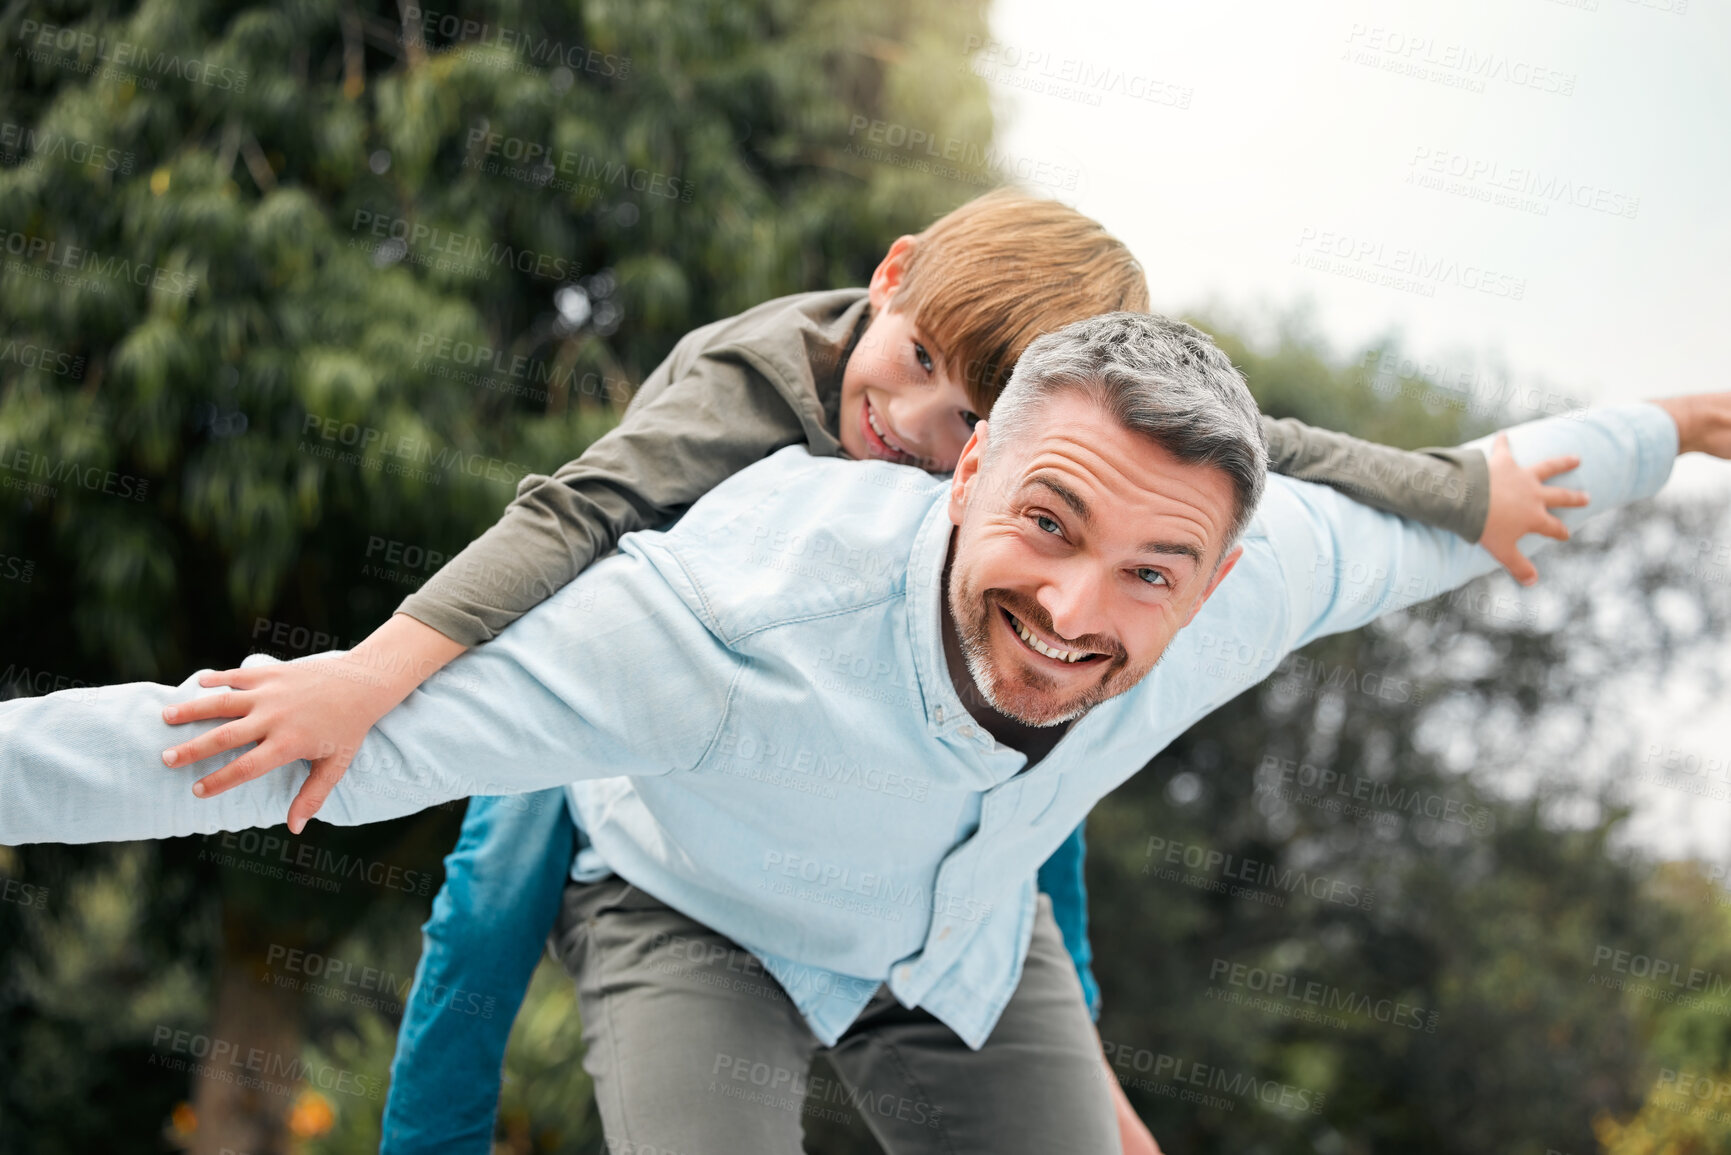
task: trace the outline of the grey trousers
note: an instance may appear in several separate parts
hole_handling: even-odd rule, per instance
[[[832,1049],[823,1047],[776,981],[747,950],[615,876],[599,883],[567,885],[551,945],[576,984],[586,1055],[611,1155],[801,1155],[804,1115],[857,1109],[888,1155],[950,1153],[1119,1155],[1120,1146],[1100,1043],[1044,894],[1020,984],[985,1047],[975,1052],[927,1011],[905,1008],[881,985],[860,1017]],[[812,1059],[824,1053],[840,1080],[810,1073]]]

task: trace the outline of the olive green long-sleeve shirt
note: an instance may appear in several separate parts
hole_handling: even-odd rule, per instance
[[[841,454],[837,434],[843,368],[869,317],[866,290],[849,289],[781,297],[685,335],[638,389],[621,424],[550,476],[526,475],[500,520],[453,558],[398,608],[465,646],[487,641],[613,548],[621,534],[670,522],[719,482],[783,446],[804,441],[815,455]],[[1336,488],[1362,503],[1449,530],[1472,542],[1479,538],[1489,509],[1488,467],[1482,452],[1468,449],[1399,450],[1288,420],[1263,419],[1271,470]]]

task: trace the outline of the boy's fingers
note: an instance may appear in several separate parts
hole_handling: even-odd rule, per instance
[[[227,685],[235,689],[252,689],[258,684],[259,676],[269,672],[265,668],[253,669],[237,668],[223,671],[207,671],[199,675],[199,684],[205,686]]]
[[[217,718],[234,718],[246,716],[250,707],[250,699],[245,693],[232,690],[223,693],[206,695],[185,702],[169,705],[162,710],[163,721],[174,724]]]
[[[250,719],[244,718],[203,733],[196,738],[164,751],[162,756],[164,764],[170,766],[183,766],[200,761],[227,750],[234,749],[259,739],[264,728]]]
[[[313,762],[311,772],[292,803],[288,813],[288,825],[292,833],[299,835],[309,820],[316,815],[345,772],[348,762],[346,757],[335,755]]]
[[[220,769],[194,783],[193,792],[196,796],[209,798],[259,777],[277,766],[294,759],[274,741],[268,741],[239,757]]]
[[[1586,491],[1552,486],[1541,488],[1540,495],[1543,502],[1547,507],[1580,507],[1590,504],[1590,499]]]
[[[1535,565],[1517,549],[1512,547],[1505,552],[1497,553],[1497,558],[1517,582],[1524,586],[1532,585],[1539,578]]]
[[[1530,467],[1531,471],[1541,480],[1545,480],[1555,475],[1573,470],[1580,465],[1580,457],[1573,455],[1565,455],[1547,459]]]
[[[1570,536],[1570,531],[1562,521],[1554,516],[1548,516],[1540,522],[1535,532],[1557,540],[1568,540]]]

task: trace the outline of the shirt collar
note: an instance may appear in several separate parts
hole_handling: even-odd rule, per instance
[[[972,753],[975,758],[1013,759],[1019,769],[1026,756],[996,742],[965,709],[951,679],[943,645],[943,575],[953,531],[948,511],[948,488],[938,491],[938,495],[915,537],[907,571],[907,618],[910,642],[928,733]],[[994,783],[1003,776],[1004,766],[994,766],[987,776]]]

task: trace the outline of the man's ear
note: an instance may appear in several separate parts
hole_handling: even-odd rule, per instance
[[[902,282],[907,263],[917,243],[917,239],[911,235],[903,235],[895,241],[872,275],[869,285],[868,295],[874,313],[881,313],[887,310]]]
[[[964,447],[953,473],[949,503],[949,514],[953,524],[958,526],[962,524],[968,502],[976,489],[989,436],[989,421],[981,420],[975,424],[971,437]]]
[[[1243,545],[1237,545],[1226,557],[1217,569],[1209,584],[1192,608],[1183,625],[1187,627],[1243,554]]]

